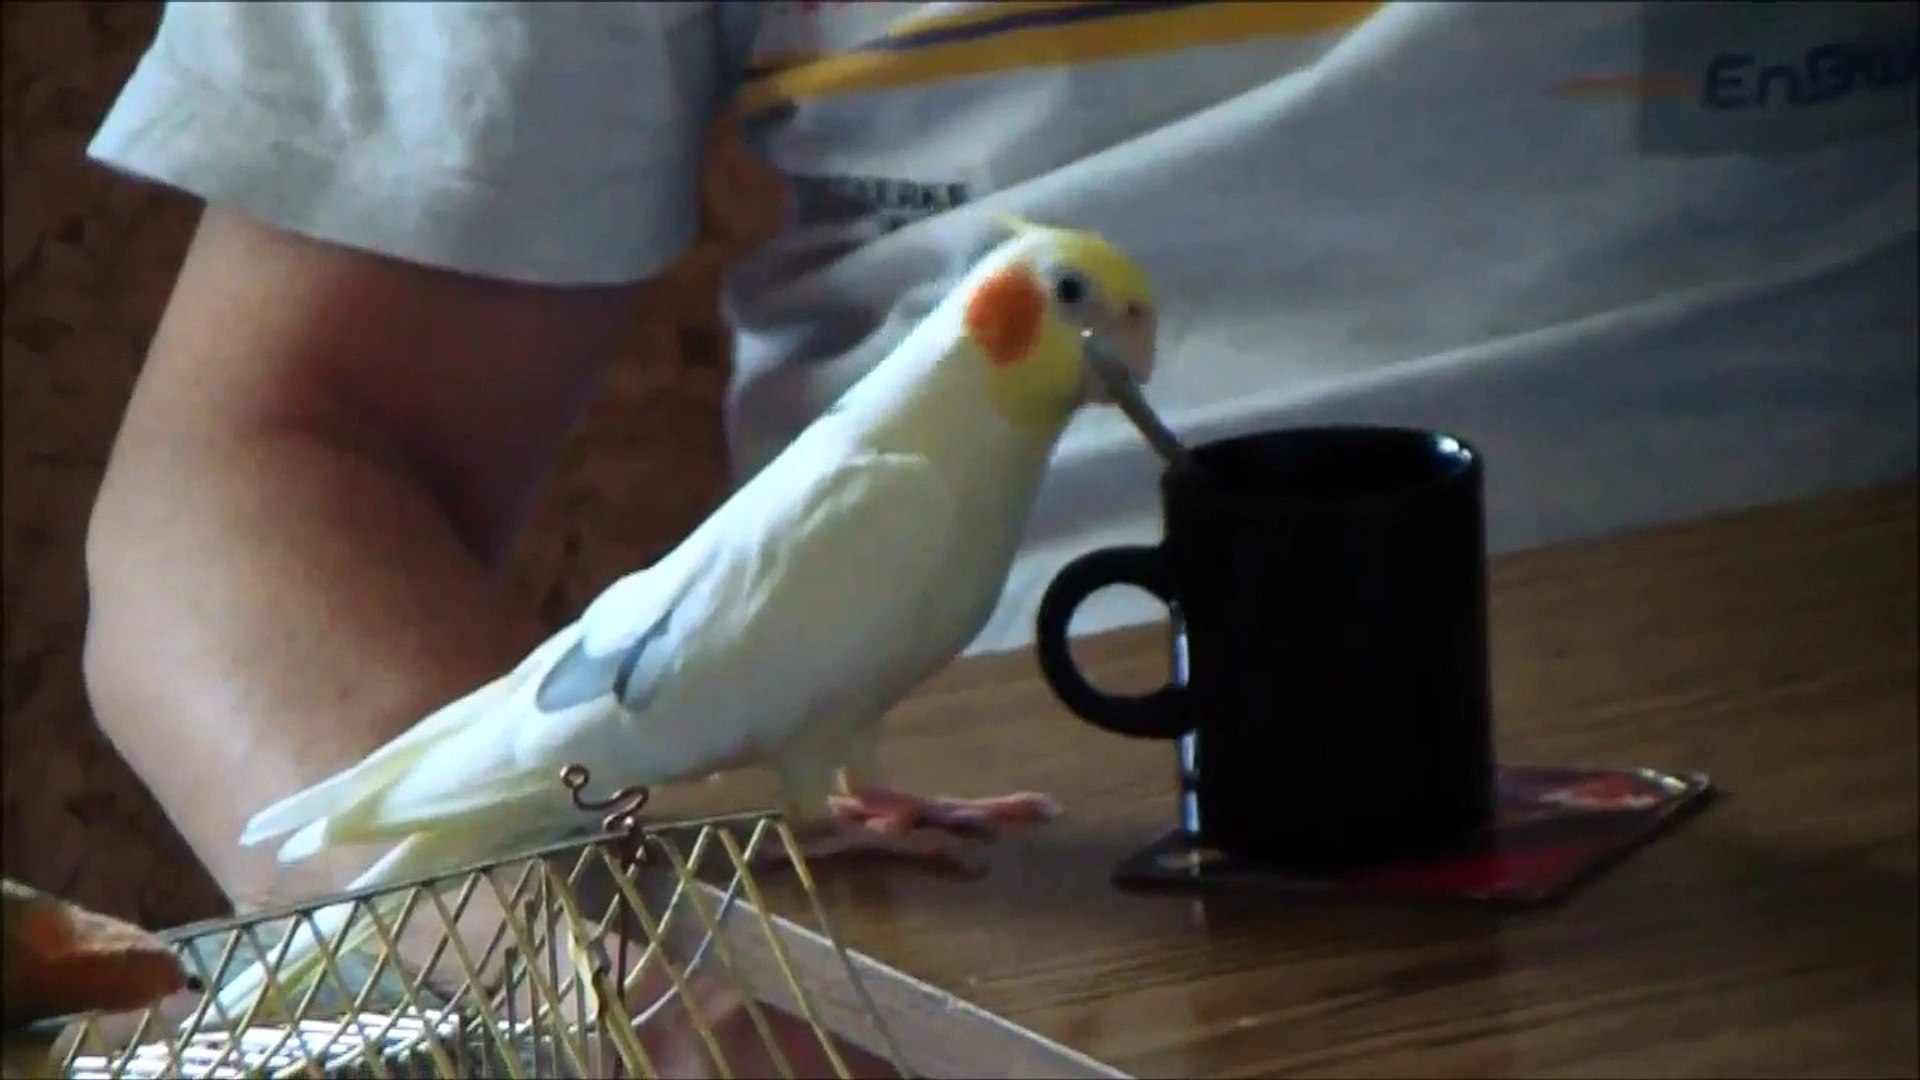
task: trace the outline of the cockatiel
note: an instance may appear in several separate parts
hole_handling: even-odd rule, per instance
[[[1153,370],[1155,314],[1147,275],[1099,235],[1000,218],[1012,230],[883,361],[663,559],[610,585],[582,614],[502,677],[443,707],[356,765],[257,813],[240,839],[247,846],[286,836],[278,855],[287,864],[337,845],[397,844],[354,883],[356,888],[426,876],[569,834],[583,823],[557,776],[566,763],[584,763],[611,783],[670,784],[753,764],[776,772],[782,810],[810,856],[862,850],[934,856],[955,852],[969,829],[1046,819],[1058,810],[1047,797],[1029,793],[982,800],[926,799],[888,787],[875,759],[879,720],[897,701],[952,660],[976,636],[995,607],[1056,440],[1083,403],[1110,400],[1082,354],[1090,340],[1144,384]],[[313,975],[317,957],[310,937],[293,945],[278,971],[283,987]],[[257,966],[221,991],[233,1016],[262,984]],[[344,908],[320,917],[330,937],[346,920]]]
[[[175,992],[196,986],[172,948],[141,928],[7,879],[0,881],[0,1009],[0,1075],[6,1078],[54,1076],[53,1050],[63,1030],[60,1019],[77,1013],[126,1011],[149,1007]]]

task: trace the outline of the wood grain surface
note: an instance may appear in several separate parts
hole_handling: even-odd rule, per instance
[[[895,865],[818,865],[830,916],[853,948],[1139,1076],[1302,1076],[1887,1077],[1916,1075],[1916,843],[1920,841],[1920,780],[1916,774],[1916,501],[1904,487],[1506,558],[1495,569],[1493,620],[1500,749],[1507,759],[1703,768],[1723,787],[1722,799],[1552,910],[1516,915],[1336,901],[1201,900],[1121,894],[1107,883],[1111,863],[1173,822],[1171,747],[1108,737],[1072,719],[1048,697],[1025,654],[963,663],[892,717],[886,761],[907,785],[969,795],[1040,786],[1067,800],[1065,818],[993,845],[985,877],[958,881]],[[1145,686],[1165,671],[1163,631],[1110,634],[1088,651],[1090,673],[1106,686]],[[765,797],[753,783],[732,783],[663,797],[657,809],[715,809]]]

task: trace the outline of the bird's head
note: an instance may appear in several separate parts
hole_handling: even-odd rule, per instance
[[[964,301],[963,326],[987,367],[986,387],[995,408],[1016,422],[1046,425],[1062,424],[1083,403],[1112,401],[1085,356],[1089,337],[1126,367],[1136,381],[1145,384],[1153,373],[1156,336],[1156,316],[1150,284],[1143,270],[1109,241],[1090,232],[1042,226],[1003,214],[997,217],[1014,234],[971,277]]]

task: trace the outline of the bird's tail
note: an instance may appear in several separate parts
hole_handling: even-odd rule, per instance
[[[282,942],[266,948],[266,960],[256,962],[220,986],[211,1020],[237,1025],[259,1001],[254,1021],[292,1014],[312,984],[326,973],[326,957],[331,954],[337,965],[376,933],[371,916],[377,915],[391,936],[401,932],[392,920],[407,892],[372,900],[331,905],[297,921]],[[401,842],[351,883],[350,890],[388,885],[443,872],[483,859],[498,846],[499,832],[486,827],[416,834]],[[268,992],[269,963],[277,996]],[[348,981],[349,990],[357,994],[359,988]],[[350,969],[340,972],[350,979]]]
[[[443,706],[357,764],[257,812],[247,824],[240,839],[241,846],[253,846],[273,838],[310,829],[321,831],[307,834],[292,853],[282,854],[282,863],[311,855],[310,845],[323,839],[325,819],[354,811],[375,791],[402,775],[438,745],[484,719],[514,693],[525,675],[516,669]]]

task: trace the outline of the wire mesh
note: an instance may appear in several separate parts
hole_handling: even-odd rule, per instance
[[[882,1056],[886,1074],[909,1075],[892,1035],[828,921],[798,843],[778,814],[750,814],[641,825],[644,789],[627,789],[598,804],[585,801],[586,770],[572,766],[562,776],[583,810],[608,810],[597,834],[430,878],[332,896],[298,908],[190,926],[165,935],[208,991],[180,996],[134,1017],[80,1017],[67,1035],[63,1075],[77,1078],[238,1077],[460,1077],[869,1076]],[[763,895],[761,875],[774,865],[798,885],[814,930],[833,944],[844,987],[822,987],[817,965],[803,979]],[[351,920],[321,950],[319,975],[306,985],[282,985],[273,974],[295,926],[314,927],[317,911],[351,904]],[[266,988],[237,1016],[221,1007],[217,987],[264,958]],[[821,990],[836,1001],[856,1000],[859,1030],[829,1028],[818,1002]]]

